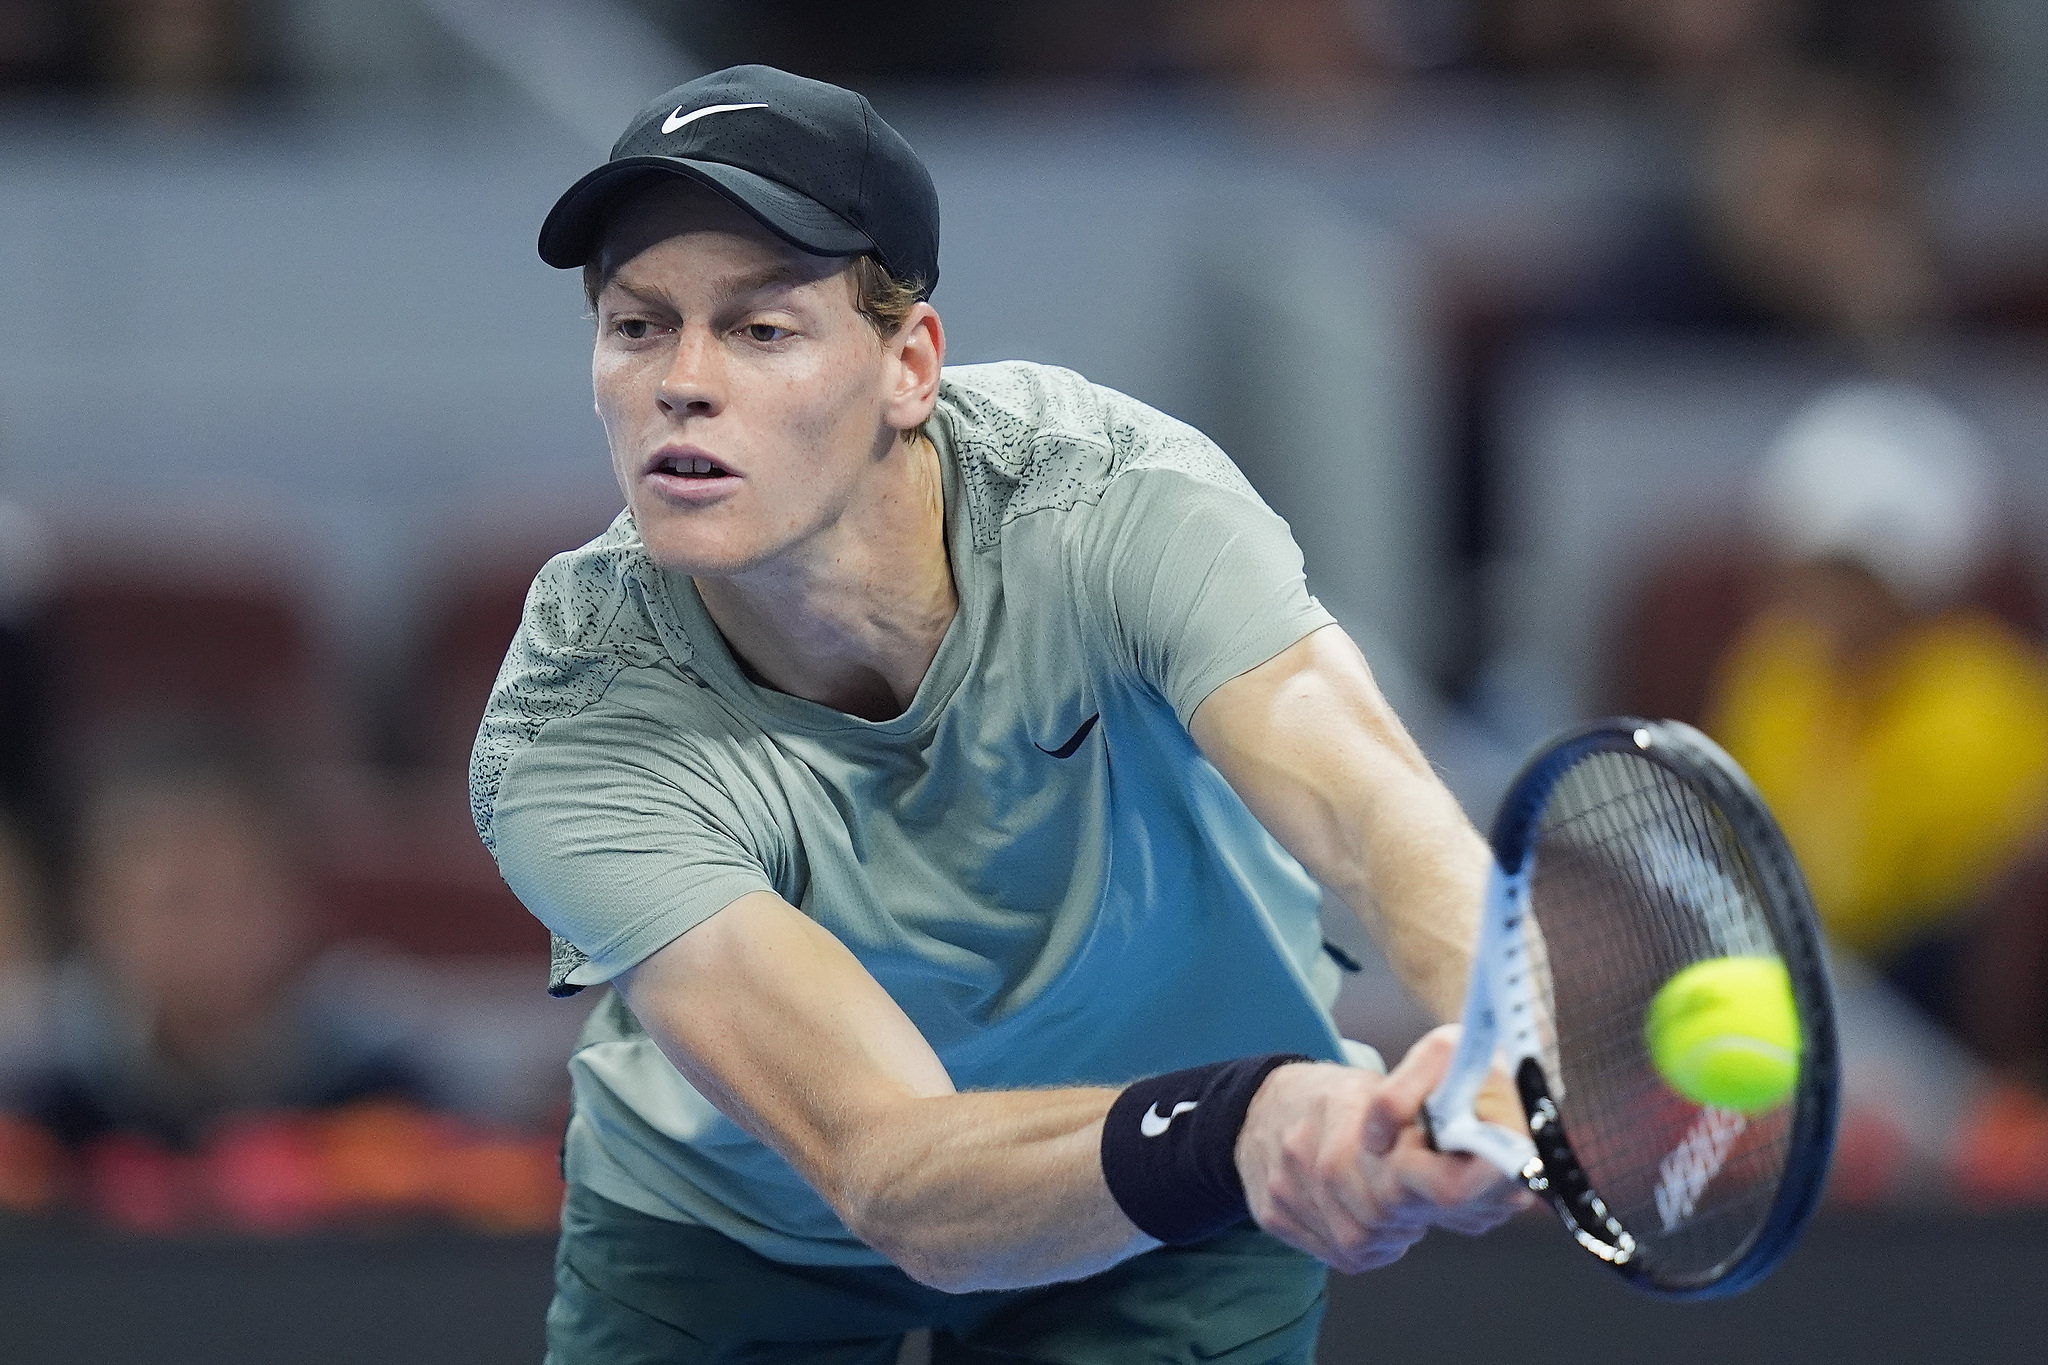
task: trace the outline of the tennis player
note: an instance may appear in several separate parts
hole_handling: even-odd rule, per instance
[[[680,86],[643,109],[603,164],[565,192],[541,229],[542,259],[582,270],[595,315],[593,386],[627,509],[604,535],[543,569],[485,715],[472,766],[475,820],[511,886],[554,934],[553,991],[610,984],[574,1054],[564,1227],[547,1333],[556,1364],[701,1361],[890,1362],[904,1333],[930,1326],[939,1361],[1308,1361],[1327,1273],[1389,1263],[1434,1224],[1477,1233],[1523,1201],[1483,1162],[1429,1151],[1414,1122],[1452,1040],[1430,1035],[1388,1076],[1333,1031],[1336,974],[1318,935],[1319,884],[1364,916],[1415,993],[1446,1019],[1458,1010],[1487,854],[1377,691],[1364,659],[1310,595],[1290,533],[1217,449],[1193,429],[1067,371],[1020,362],[943,370],[936,190],[912,149],[857,94],[762,67],[738,67]]]

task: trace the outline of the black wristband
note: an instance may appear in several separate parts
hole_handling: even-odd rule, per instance
[[[1297,1054],[1274,1054],[1217,1063],[1140,1080],[1127,1087],[1113,1104],[1104,1124],[1100,1159],[1109,1190],[1123,1212],[1140,1230],[1166,1244],[1188,1244],[1209,1239],[1250,1216],[1233,1152],[1250,1103],[1267,1075],[1281,1065],[1315,1060]]]

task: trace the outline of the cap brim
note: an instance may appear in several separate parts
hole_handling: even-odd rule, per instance
[[[754,172],[719,162],[641,155],[609,162],[583,177],[560,197],[545,219],[539,237],[539,254],[546,263],[557,268],[579,268],[593,257],[608,215],[629,195],[660,176],[677,176],[693,180],[722,195],[795,247],[815,255],[847,256],[876,252],[876,246],[868,235],[811,198]]]

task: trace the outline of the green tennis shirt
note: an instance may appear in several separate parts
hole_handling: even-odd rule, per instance
[[[1008,362],[946,370],[930,432],[944,468],[947,547],[960,607],[908,709],[874,722],[752,684],[736,664],[689,579],[652,563],[629,517],[541,571],[483,720],[471,767],[474,816],[509,885],[555,935],[551,989],[561,994],[608,981],[749,892],[773,891],[841,939],[914,1022],[961,1089],[1105,1084],[1235,1056],[1285,1050],[1338,1060],[1344,1055],[1328,1013],[1337,975],[1321,951],[1317,886],[1258,823],[1190,739],[1187,722],[1210,692],[1331,621],[1305,588],[1300,554],[1287,528],[1214,445],[1188,426],[1062,369]],[[633,1210],[716,1229],[772,1259],[805,1264],[882,1263],[782,1158],[735,1127],[679,1075],[613,994],[594,1013],[571,1063],[575,1103],[565,1152],[569,1179]]]

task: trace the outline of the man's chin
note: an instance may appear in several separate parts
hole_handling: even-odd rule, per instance
[[[741,573],[759,563],[764,556],[747,548],[706,542],[702,536],[663,535],[659,527],[650,535],[643,527],[642,538],[650,559],[664,572],[695,577],[727,577]]]

